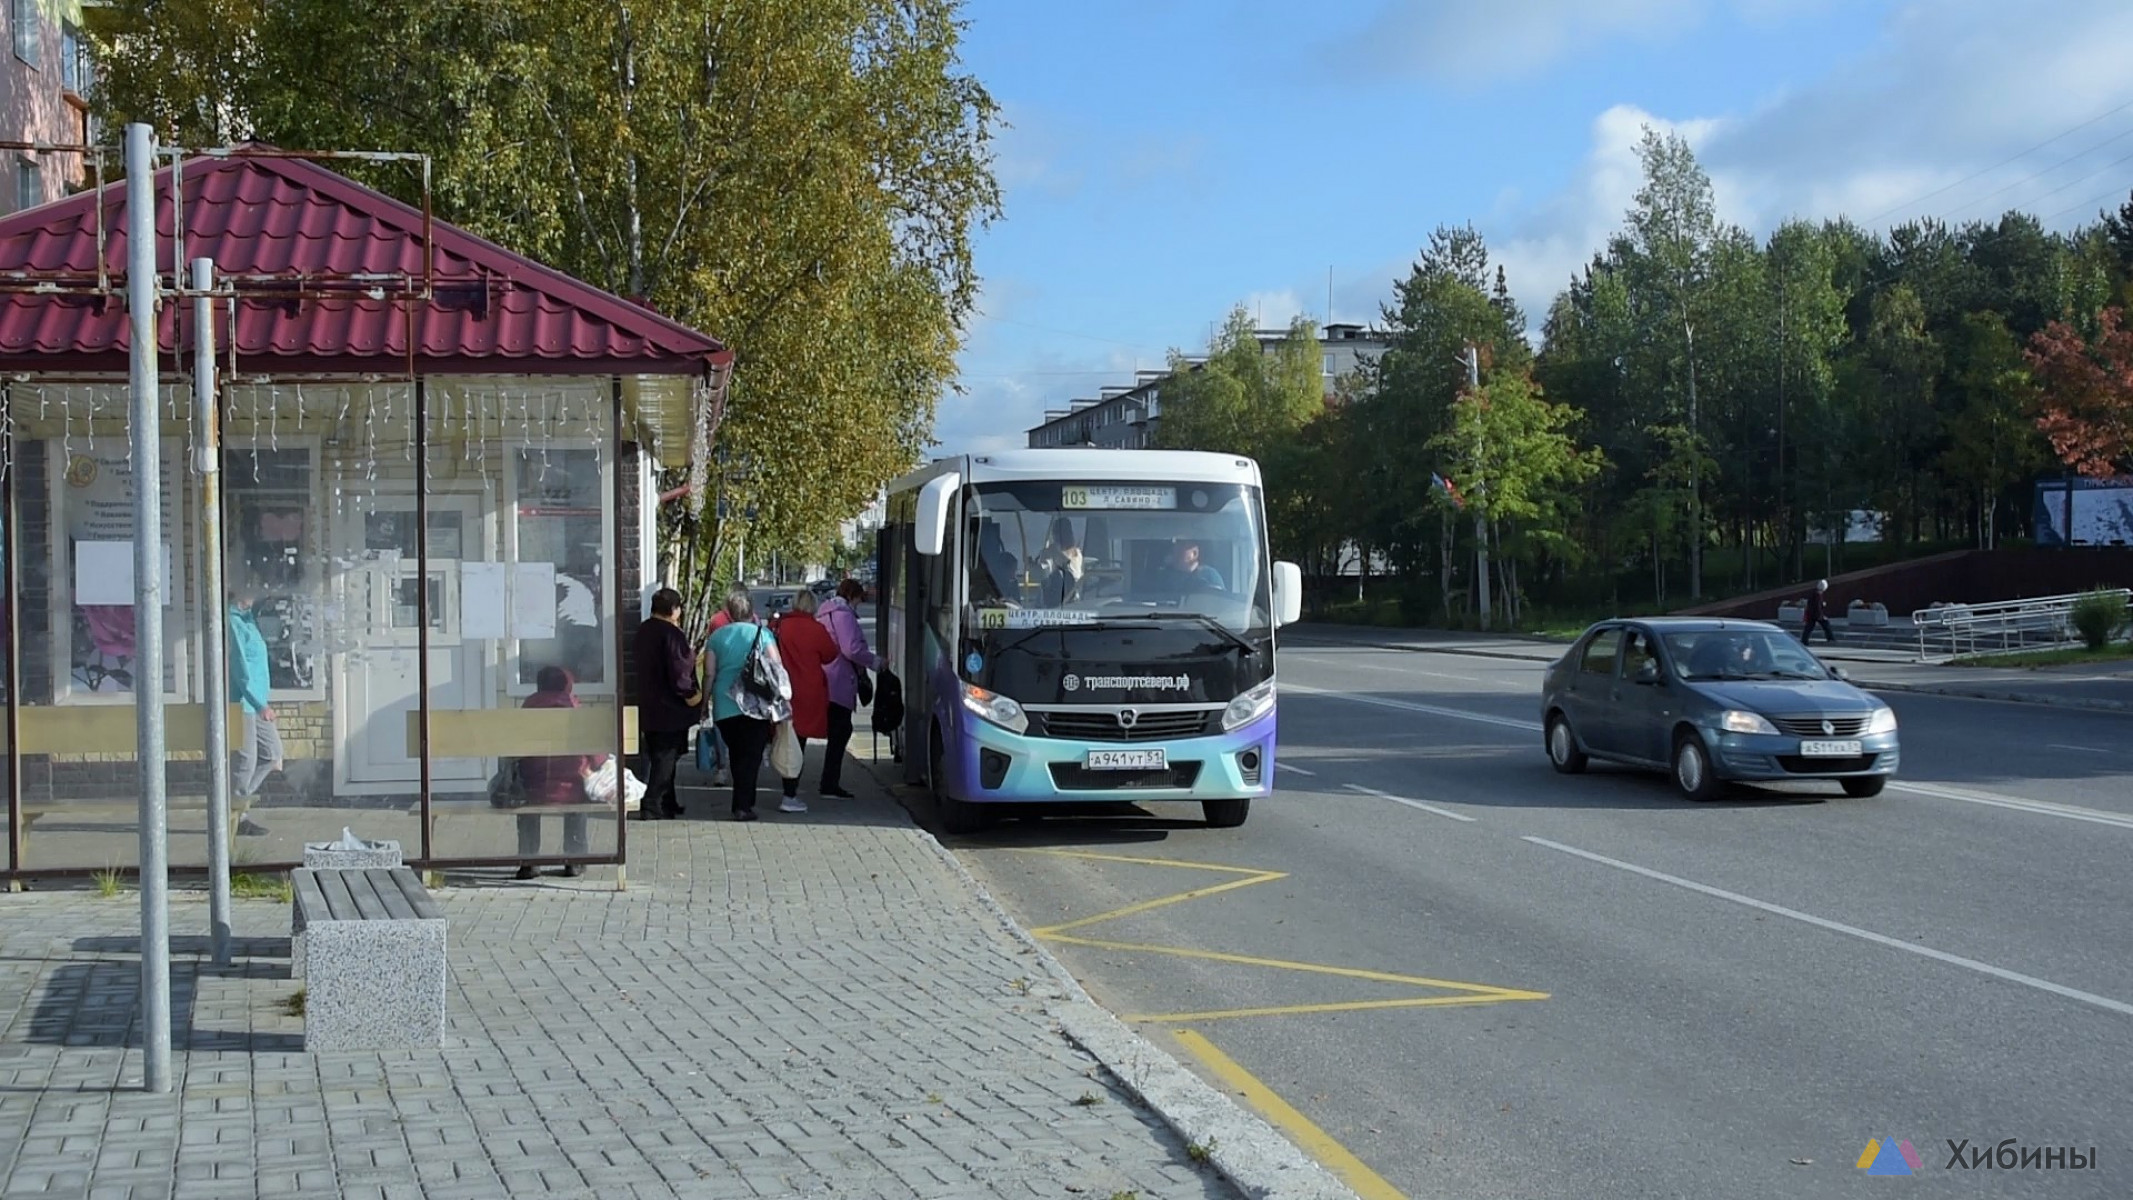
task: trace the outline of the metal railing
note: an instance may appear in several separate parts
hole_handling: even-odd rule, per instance
[[[2121,588],[1991,603],[1946,605],[1915,611],[1911,621],[1918,630],[1920,658],[1927,656],[1929,635],[1937,633],[1948,641],[1950,653],[1976,652],[1981,640],[1998,640],[1998,649],[2009,650],[2037,635],[2058,643],[2073,640],[2071,617],[2075,606],[2088,595],[2099,595],[2133,598],[2133,589]]]

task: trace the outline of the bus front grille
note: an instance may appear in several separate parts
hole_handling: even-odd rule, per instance
[[[1164,769],[1131,771],[1107,770],[1092,770],[1079,763],[1051,763],[1049,767],[1054,786],[1063,791],[1174,789],[1190,788],[1195,784],[1202,765],[1199,761],[1172,762]]]
[[[1203,711],[1171,711],[1139,712],[1130,727],[1122,724],[1118,714],[1110,711],[1051,711],[1033,715],[1038,718],[1035,732],[1054,738],[1088,741],[1126,742],[1166,740],[1200,736],[1205,732],[1211,712]]]

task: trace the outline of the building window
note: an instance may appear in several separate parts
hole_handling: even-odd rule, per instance
[[[1327,377],[1332,377],[1335,372],[1335,356],[1331,351],[1323,354],[1323,374]]]
[[[71,22],[63,22],[61,28],[61,58],[62,84],[65,90],[78,96],[84,96],[91,90],[94,80],[94,70],[87,43],[82,30]]]
[[[32,68],[40,66],[41,22],[38,0],[10,0],[10,15],[12,26],[14,54]]]
[[[45,201],[40,165],[32,159],[22,158],[17,161],[14,206],[15,212],[35,207]]]
[[[608,560],[604,516],[608,485],[599,450],[560,448],[520,450],[515,466],[515,562],[522,573],[529,564],[554,591],[552,633],[545,637],[519,637],[517,690],[531,692],[542,666],[560,666],[570,671],[576,683],[590,692],[611,691],[606,670],[613,642],[606,634],[604,566]]]

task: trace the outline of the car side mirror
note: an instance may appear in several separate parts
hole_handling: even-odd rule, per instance
[[[1661,682],[1661,678],[1658,664],[1653,661],[1646,661],[1639,666],[1633,678],[1634,682],[1639,685],[1656,686]]]

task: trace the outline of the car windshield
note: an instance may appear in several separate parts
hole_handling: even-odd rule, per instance
[[[1717,629],[1664,634],[1664,639],[1675,676],[1687,680],[1756,679],[1824,680],[1829,674],[1805,647],[1789,635],[1775,630]]]
[[[973,628],[994,629],[1169,618],[1202,621],[1230,631],[1265,629],[1271,624],[1270,582],[1264,569],[1264,536],[1258,490],[1235,484],[1051,482],[981,485],[970,511],[968,574]]]

